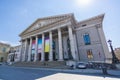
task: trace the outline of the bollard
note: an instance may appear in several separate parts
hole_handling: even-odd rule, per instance
[[[101,66],[103,74],[106,75],[108,74],[107,69],[108,68],[104,65]]]
[[[107,71],[107,69],[106,68],[102,68],[103,73],[104,75],[108,74]]]

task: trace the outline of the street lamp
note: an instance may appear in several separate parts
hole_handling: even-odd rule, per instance
[[[108,44],[109,43],[112,55],[112,62],[113,64],[118,62],[119,61],[116,56],[113,49],[112,45],[112,41],[110,40],[108,40]]]

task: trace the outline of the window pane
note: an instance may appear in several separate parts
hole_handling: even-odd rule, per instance
[[[87,55],[88,59],[93,59],[93,57],[92,50],[88,49],[90,50],[87,50]]]
[[[86,45],[90,44],[90,39],[89,34],[85,34],[84,36],[84,40],[85,44]]]

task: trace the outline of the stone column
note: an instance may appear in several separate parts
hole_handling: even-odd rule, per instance
[[[28,61],[31,61],[31,54],[32,48],[31,50],[32,46],[32,38],[30,38],[30,43],[28,56]]]
[[[23,56],[23,41],[21,39],[21,51],[20,56],[20,60],[21,62],[23,58],[22,54]]]
[[[41,61],[44,61],[45,60],[45,56],[43,55],[45,55],[44,52],[44,40],[45,36],[44,38],[44,32],[42,35],[42,50],[41,57]]]
[[[49,57],[49,61],[53,61],[53,56],[52,43],[52,31],[49,32],[50,44],[50,48]]]
[[[25,60],[25,54],[26,50],[25,52],[26,48],[25,50],[26,41],[25,39],[22,43],[22,62],[26,61]],[[14,53],[15,53],[15,52],[14,51]]]
[[[36,36],[36,40],[35,47],[35,52],[34,61],[37,61],[37,57],[38,51],[38,36]]]
[[[25,41],[25,48],[24,53],[24,57],[23,61],[26,61],[26,58],[27,54],[26,56],[27,52],[27,38]]]
[[[76,60],[76,57],[75,48],[74,40],[73,37],[74,39],[73,35],[72,28],[73,27],[69,26],[68,27],[69,38],[70,42],[71,52],[74,60]]]
[[[62,47],[62,38],[61,29],[59,27],[58,32],[58,38],[59,50],[59,61],[63,61],[63,53],[62,50],[63,52]]]

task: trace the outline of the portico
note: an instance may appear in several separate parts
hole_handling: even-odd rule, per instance
[[[38,29],[36,29],[28,33],[23,35],[24,36],[21,41],[22,45],[22,61],[53,61],[55,60],[62,61],[66,59],[69,59],[69,54],[73,56],[72,57],[71,59],[77,60],[76,59],[75,50],[73,38],[73,31],[71,23],[69,19],[64,19],[68,22],[67,23],[61,22],[62,23],[58,22],[55,22],[55,24],[58,23],[60,23],[54,26],[49,27],[51,26],[50,25],[46,26],[43,26],[43,28],[40,24],[39,27],[41,29],[46,28],[43,30],[39,31],[39,33],[37,33]],[[68,53],[67,47],[66,52],[64,49],[63,51],[64,46],[68,47],[68,46],[63,44],[63,37],[66,37],[66,42],[64,40],[64,44],[65,43],[67,43],[67,39],[69,39],[70,45],[69,47],[71,48],[69,52]],[[39,24],[37,23],[38,21],[33,24],[35,25]],[[39,43],[39,40],[41,40],[41,43]],[[70,16],[72,15],[68,15],[68,17]],[[35,27],[34,25],[34,27],[33,30]],[[67,53],[67,57],[66,55]],[[67,58],[64,58],[65,57]]]

